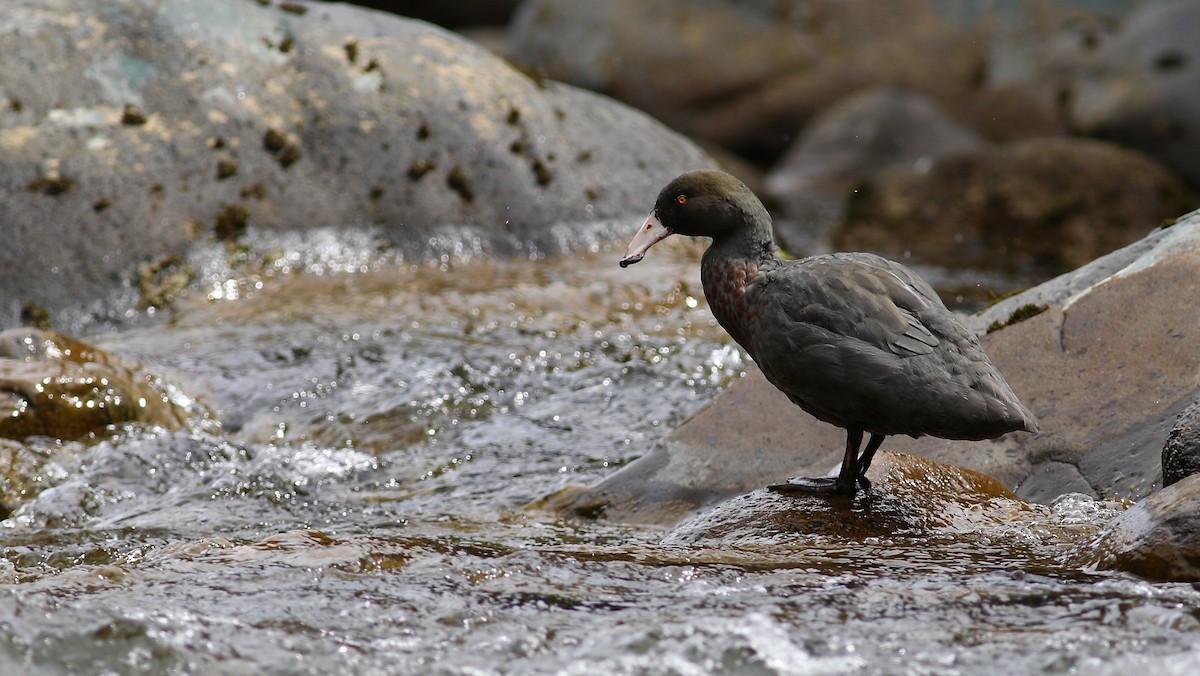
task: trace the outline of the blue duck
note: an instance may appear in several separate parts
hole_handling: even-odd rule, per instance
[[[623,267],[639,262],[654,244],[673,234],[708,237],[712,240],[700,263],[705,298],[719,323],[753,359],[767,379],[807,413],[847,431],[844,459],[837,477],[798,478],[768,487],[782,493],[855,493],[860,485],[869,487],[865,474],[885,437],[898,434],[972,440],[994,438],[1013,431],[1037,432],[1037,424],[981,348],[979,341],[943,304],[930,285],[905,266],[869,253],[837,253],[787,261],[776,257],[770,216],[760,201],[742,182],[724,172],[706,170],[684,173],[663,188],[647,220],[635,236],[619,264]]]

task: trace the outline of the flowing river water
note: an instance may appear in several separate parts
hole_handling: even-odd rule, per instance
[[[196,422],[178,432],[131,426],[89,443],[31,439],[31,452],[55,453],[38,479],[47,487],[0,525],[0,673],[164,673],[287,674],[369,673],[766,674],[885,673],[1200,673],[1200,593],[1192,585],[1150,583],[1122,574],[1079,571],[1060,563],[1064,542],[1028,520],[979,538],[950,528],[937,537],[903,532],[868,539],[806,538],[789,543],[682,543],[663,529],[558,518],[524,506],[569,484],[593,482],[638,457],[751,365],[715,324],[699,289],[696,243],[668,241],[640,266],[619,270],[614,247],[594,244],[584,253],[489,260],[471,242],[432,243],[433,262],[412,263],[379,249],[366,234],[320,232],[255,241],[236,253],[214,245],[193,256],[201,289],[179,300],[169,319],[89,337],[98,347],[141,360],[198,401]],[[1089,527],[1112,514],[1112,506],[1073,496],[1045,511],[1056,522]]]

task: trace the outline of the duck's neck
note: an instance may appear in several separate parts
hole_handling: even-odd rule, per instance
[[[719,238],[714,239],[704,255],[704,260],[741,260],[757,264],[775,260],[775,246],[769,226],[765,230],[761,228],[756,228],[749,234],[742,233],[738,235]]]
[[[715,239],[702,258],[701,277],[706,298],[715,317],[725,330],[754,357],[753,340],[757,330],[759,314],[758,308],[746,301],[746,286],[753,282],[758,273],[777,263],[774,246],[769,234],[756,233],[756,237],[736,237]]]

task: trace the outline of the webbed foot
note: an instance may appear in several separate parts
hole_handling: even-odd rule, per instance
[[[857,482],[846,483],[839,481],[839,477],[793,477],[786,483],[767,485],[769,491],[785,495],[809,495],[820,494],[853,495],[857,489]],[[860,481],[866,481],[860,477]]]

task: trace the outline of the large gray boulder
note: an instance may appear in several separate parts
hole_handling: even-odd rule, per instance
[[[1069,273],[1002,302],[965,321],[982,336],[983,346],[1018,394],[1039,418],[1041,434],[1011,434],[996,440],[972,442],[927,438],[889,437],[883,450],[913,454],[992,475],[1027,500],[1047,503],[1062,494],[1077,492],[1099,497],[1142,498],[1161,485],[1160,451],[1179,412],[1200,396],[1200,316],[1193,300],[1200,296],[1200,212],[1194,212],[1173,225]],[[672,524],[702,507],[796,475],[823,476],[839,463],[844,442],[844,431],[816,420],[793,405],[755,370],[728,388],[645,455],[594,486],[571,489],[551,500],[552,508],[575,515],[601,514],[610,519]]]
[[[548,228],[552,224],[629,216],[642,210],[646,192],[684,170],[711,163],[695,146],[646,116],[595,94],[531,77],[470,41],[427,24],[348,6],[319,4],[302,13],[244,0],[112,0],[13,0],[5,4],[0,32],[0,226],[7,240],[0,252],[0,326],[15,325],[21,308],[47,308],[56,327],[74,330],[137,304],[134,270],[138,262],[167,261],[214,227],[221,236],[235,238],[246,226],[295,229],[328,224],[376,227],[396,245],[418,248],[439,225],[471,225],[489,252],[558,249],[583,239],[586,228]]]

